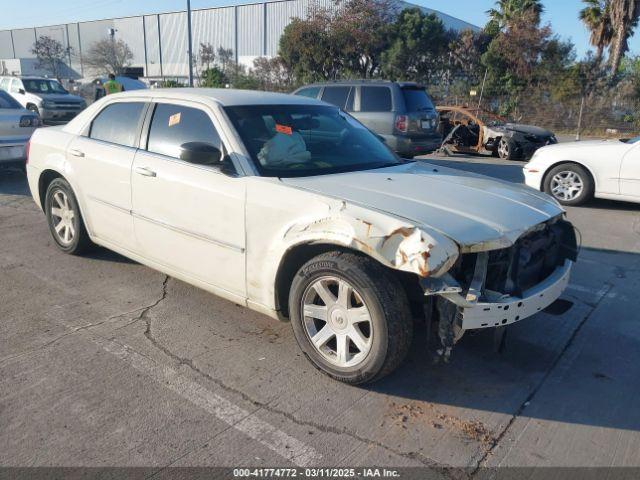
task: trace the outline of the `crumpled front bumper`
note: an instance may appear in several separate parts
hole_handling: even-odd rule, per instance
[[[532,316],[548,307],[557,300],[568,286],[573,262],[566,260],[564,265],[560,266],[545,280],[523,293],[522,297],[505,296],[493,303],[479,302],[465,308],[461,308],[462,326],[463,330],[479,329],[499,327],[512,324]]]

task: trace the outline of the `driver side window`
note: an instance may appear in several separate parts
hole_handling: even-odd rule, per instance
[[[147,147],[147,151],[179,159],[182,145],[191,142],[201,142],[210,144],[221,150],[221,140],[207,113],[200,109],[178,105],[159,103],[155,109],[150,127]]]

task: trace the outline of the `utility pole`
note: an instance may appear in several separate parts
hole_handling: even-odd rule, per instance
[[[187,0],[187,24],[188,46],[188,64],[189,72],[188,83],[190,87],[194,87],[193,78],[193,58],[192,45],[191,8],[190,0]]]
[[[579,114],[577,130],[576,137],[576,141],[580,141],[581,139],[581,132],[583,113],[585,100],[585,96],[583,94],[581,101],[580,109]]]

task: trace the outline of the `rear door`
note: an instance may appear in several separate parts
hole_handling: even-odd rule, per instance
[[[92,233],[102,239],[128,249],[134,249],[135,239],[131,214],[131,169],[137,147],[144,112],[148,104],[141,100],[112,103],[103,108],[95,117],[85,135],[75,137],[67,149],[67,159],[72,169],[76,171],[77,185],[86,201],[86,220]]]
[[[357,119],[371,130],[382,135],[392,135],[394,132],[395,114],[391,88],[387,86],[362,85],[360,88],[359,102],[357,102],[356,111],[354,115]]]
[[[190,163],[180,158],[181,145],[191,142],[203,142],[214,146],[224,152],[225,148],[217,127],[218,121],[209,106],[198,103],[174,100],[159,100],[149,118],[148,137],[137,154],[133,165],[132,196],[135,232],[141,253],[147,258],[181,273],[190,278],[217,288],[217,293],[228,298],[245,298],[245,236],[244,219],[245,185],[244,178],[238,177],[229,159],[222,165],[206,165]]]

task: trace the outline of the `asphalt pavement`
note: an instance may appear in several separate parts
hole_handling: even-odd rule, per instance
[[[581,232],[582,251],[565,298],[574,302],[573,308],[561,317],[540,314],[511,327],[503,354],[492,353],[492,337],[486,334],[466,335],[456,348],[450,365],[432,365],[425,349],[423,330],[419,329],[409,358],[395,374],[369,387],[352,387],[335,382],[315,370],[299,352],[289,325],[272,320],[102,249],[84,258],[65,255],[53,245],[44,218],[31,199],[22,172],[0,172],[0,466],[145,466],[156,475],[178,466],[364,466],[465,467],[460,476],[480,475],[487,466],[640,466],[640,314],[635,303],[640,289],[640,205],[595,201],[583,208],[569,208],[568,215]],[[521,164],[482,157],[429,157],[430,162],[521,182]]]

